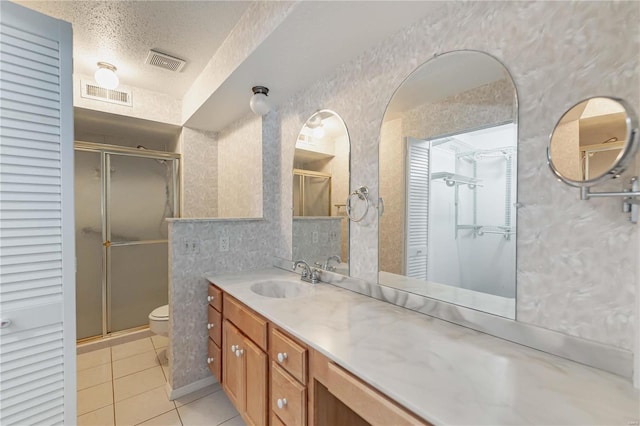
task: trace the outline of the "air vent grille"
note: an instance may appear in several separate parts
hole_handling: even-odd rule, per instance
[[[154,50],[150,50],[146,59],[145,63],[168,70],[175,72],[180,72],[185,65],[187,61],[174,57],[170,56]]]
[[[81,97],[115,104],[128,106],[132,106],[132,95],[130,91],[122,90],[112,90],[103,88],[99,86],[94,82],[85,81],[81,81]]]

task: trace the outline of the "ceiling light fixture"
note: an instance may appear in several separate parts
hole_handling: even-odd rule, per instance
[[[252,111],[256,114],[261,116],[267,114],[271,110],[271,106],[269,101],[267,97],[268,95],[269,89],[263,86],[253,86],[252,89],[253,95],[250,100],[249,104]]]
[[[111,90],[115,89],[119,85],[119,80],[115,72],[117,68],[111,64],[104,62],[97,62],[98,69],[95,73],[94,77],[96,82],[100,87]]]

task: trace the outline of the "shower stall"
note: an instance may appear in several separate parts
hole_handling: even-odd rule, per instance
[[[179,154],[135,148],[79,142],[75,142],[75,197],[77,272],[76,277],[77,339],[100,337],[148,325],[148,313],[157,307],[168,303],[168,226],[164,218],[179,217]]]

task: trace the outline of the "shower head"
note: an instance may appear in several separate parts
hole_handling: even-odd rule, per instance
[[[166,160],[155,158],[154,160],[159,164],[165,165],[167,164]],[[148,150],[145,146],[141,145],[137,145],[137,147],[135,148],[142,150]]]

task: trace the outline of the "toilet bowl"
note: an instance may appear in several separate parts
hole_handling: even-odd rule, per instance
[[[164,336],[168,336],[168,330],[169,312],[168,305],[164,305],[153,310],[148,316],[149,320],[149,326],[151,331],[156,334]]]

